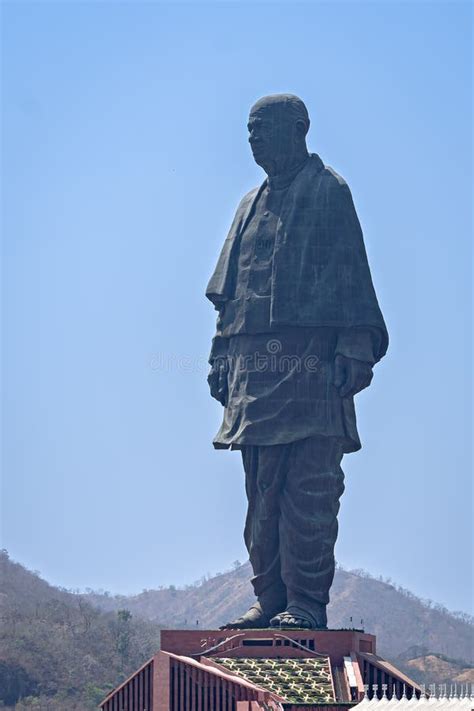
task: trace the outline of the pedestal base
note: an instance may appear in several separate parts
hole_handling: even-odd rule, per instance
[[[419,690],[416,684],[392,665],[376,655],[376,637],[359,630],[295,630],[264,629],[260,630],[167,630],[161,632],[161,650],[139,670],[100,704],[103,711],[244,711],[271,710],[306,711],[319,708],[345,711],[357,704],[364,695],[364,685],[380,695],[384,684],[389,692],[401,696],[404,688],[408,695]]]

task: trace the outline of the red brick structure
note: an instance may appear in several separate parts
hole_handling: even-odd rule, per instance
[[[101,704],[101,711],[306,711],[320,708],[325,711],[346,711],[359,702],[364,692],[364,685],[387,685],[390,694],[401,696],[404,687],[409,695],[419,690],[416,684],[388,662],[376,655],[376,637],[357,630],[254,630],[199,631],[169,630],[161,633],[161,650],[132,676],[110,694]]]

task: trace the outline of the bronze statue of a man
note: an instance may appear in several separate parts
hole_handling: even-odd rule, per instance
[[[241,201],[205,294],[218,310],[217,328],[211,351],[209,382],[212,396],[224,405],[223,421],[213,446],[241,450],[245,472],[248,507],[244,536],[254,574],[252,581],[257,601],[246,613],[225,627],[230,628],[286,627],[326,628],[326,609],[335,568],[334,549],[338,528],[339,499],[344,490],[344,476],[340,466],[343,454],[360,449],[353,397],[372,382],[372,367],[387,351],[388,335],[373,287],[360,226],[348,186],[342,178],[307,149],[306,138],[310,123],[305,103],[292,94],[265,96],[252,107],[248,123],[249,141],[254,158],[268,176],[261,186],[248,193]]]

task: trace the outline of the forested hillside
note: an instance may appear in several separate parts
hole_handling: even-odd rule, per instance
[[[84,711],[95,708],[105,693],[142,664],[159,647],[159,625],[137,618],[125,609],[117,609],[112,612],[103,612],[80,596],[54,587],[20,565],[11,561],[4,550],[0,555],[0,609],[1,625],[0,648],[0,705],[11,706],[20,698],[28,699],[15,707],[19,710],[32,707],[37,711]]]

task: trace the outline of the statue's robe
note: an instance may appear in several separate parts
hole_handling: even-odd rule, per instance
[[[245,196],[239,206],[206,293],[220,313],[210,361],[223,356],[229,365],[228,382],[229,395],[222,426],[214,441],[215,447],[285,444],[312,436],[338,437],[346,453],[360,448],[352,397],[341,399],[334,385],[334,358],[338,353],[374,364],[385,354],[388,342],[387,330],[375,295],[360,227],[348,186],[342,178],[324,165],[318,156],[312,155],[285,186],[272,185],[271,178]],[[271,243],[271,255],[267,262],[268,275],[263,289],[253,286],[248,274],[253,267],[244,263],[245,251],[254,251],[259,242]],[[281,198],[269,227],[262,213],[271,187]],[[250,365],[254,353],[267,356],[268,367],[265,374]],[[290,363],[295,356],[300,368],[279,368],[282,357]],[[305,367],[311,357],[318,366],[313,369]]]

